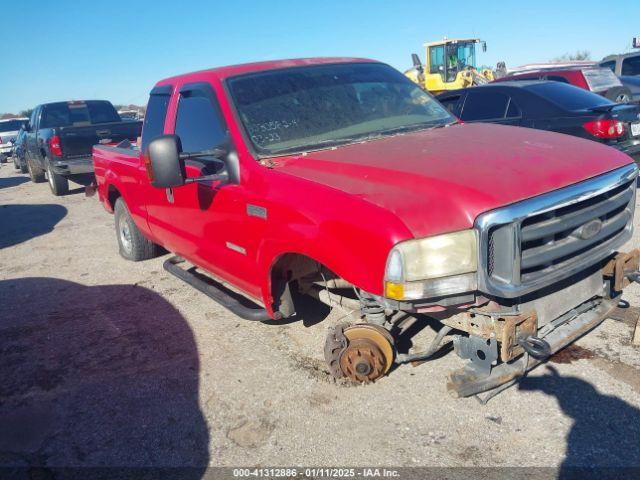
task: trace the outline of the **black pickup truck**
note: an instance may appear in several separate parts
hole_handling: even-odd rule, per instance
[[[53,194],[57,196],[66,194],[69,189],[69,180],[83,184],[89,183],[93,179],[92,147],[98,144],[108,145],[117,144],[126,139],[134,142],[141,133],[142,122],[123,121],[111,103],[103,100],[88,100],[51,103],[37,105],[25,127],[25,157],[30,177],[34,183],[43,182],[47,177]]]

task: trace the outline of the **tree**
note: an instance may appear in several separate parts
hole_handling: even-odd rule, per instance
[[[33,109],[27,109],[19,112],[19,116],[28,118],[30,117],[32,112],[33,112]]]
[[[579,50],[574,53],[564,53],[563,55],[556,57],[551,60],[553,62],[582,61],[587,60],[591,60],[591,53],[586,50]]]

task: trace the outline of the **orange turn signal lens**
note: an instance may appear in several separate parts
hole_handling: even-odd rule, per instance
[[[385,282],[385,296],[392,299],[396,300],[400,300],[404,299],[404,286],[405,285],[391,282]]]

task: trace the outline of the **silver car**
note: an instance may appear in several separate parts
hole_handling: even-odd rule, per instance
[[[0,120],[0,163],[6,163],[8,157],[12,156],[13,148],[17,136],[22,126],[27,122],[28,118],[13,118],[9,119]]]

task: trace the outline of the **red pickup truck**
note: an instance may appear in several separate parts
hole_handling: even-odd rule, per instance
[[[151,92],[139,146],[94,146],[93,155],[99,198],[109,212],[115,212],[116,231],[122,257],[136,261],[153,257],[161,247],[176,254],[163,263],[166,269],[247,320],[276,321],[293,316],[303,293],[360,315],[358,322],[330,327],[324,351],[331,373],[362,383],[378,379],[395,364],[427,360],[451,341],[458,355],[469,362],[448,375],[448,388],[455,396],[466,396],[508,385],[549,356],[600,323],[616,306],[623,288],[637,278],[639,251],[617,252],[632,237],[637,168],[629,157],[604,145],[564,135],[498,125],[461,123],[434,99],[390,66],[366,59],[332,58],[278,61],[219,68],[169,78],[158,83]],[[406,353],[396,352],[395,341],[408,315],[426,315],[438,324],[438,333],[428,350]]]

